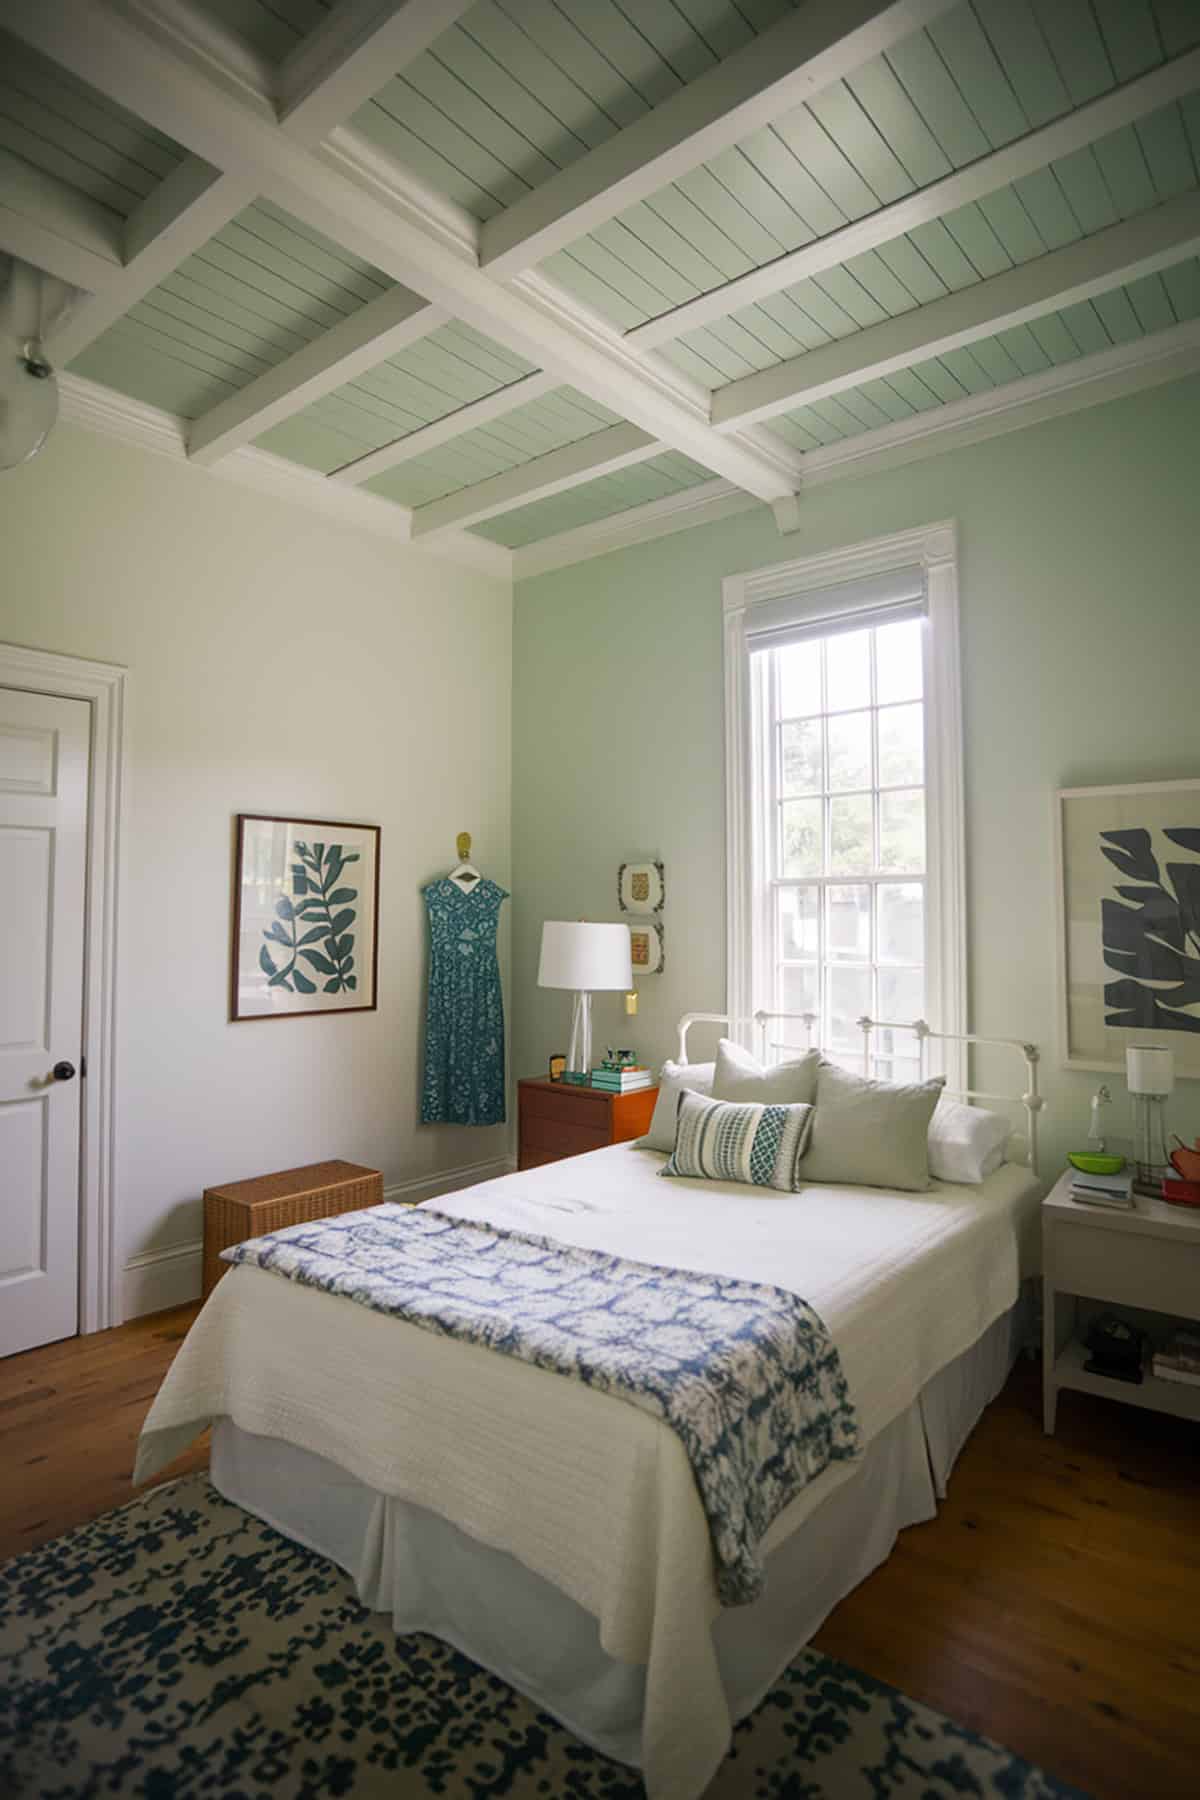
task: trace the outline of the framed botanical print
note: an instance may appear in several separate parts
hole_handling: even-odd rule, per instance
[[[664,963],[664,937],[662,923],[652,919],[633,918],[628,923],[631,947],[631,960],[634,976],[646,975],[662,971]]]
[[[230,1018],[234,1021],[376,1009],[380,827],[369,825],[239,814],[236,821],[233,946]]]
[[[1124,1073],[1127,1045],[1161,1045],[1172,1050],[1178,1075],[1200,1078],[1200,779],[1060,791],[1056,797],[1058,866],[1060,1030],[1064,1061],[1068,1067]]]
[[[655,861],[622,863],[618,872],[618,887],[619,903],[622,911],[644,913],[662,911],[665,898],[665,874],[663,862]]]

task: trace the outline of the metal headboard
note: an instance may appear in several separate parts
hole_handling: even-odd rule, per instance
[[[966,1101],[990,1101],[1010,1107],[1017,1099],[1026,1111],[1028,1164],[1034,1175],[1038,1174],[1038,1121],[1045,1102],[1038,1089],[1039,1048],[1036,1044],[1015,1039],[934,1031],[925,1020],[899,1022],[878,1020],[865,1016],[855,1021],[863,1036],[862,1068],[869,1077],[872,1071],[871,1033],[880,1030],[898,1030],[912,1033],[917,1040],[920,1075],[923,1080],[928,1073],[928,1048],[931,1042],[1009,1050],[1021,1055],[1025,1070],[1025,1091],[1019,1095],[996,1093],[970,1087],[947,1089],[947,1095]],[[683,1015],[679,1021],[679,1061],[686,1064],[688,1031],[694,1024],[717,1024],[733,1029],[754,1026],[759,1034],[759,1054],[765,1063],[769,1049],[810,1049],[817,1013],[771,1013],[761,1010],[744,1019],[725,1014],[695,1012]],[[778,1044],[767,1037],[770,1023],[804,1024],[806,1041],[803,1046]]]

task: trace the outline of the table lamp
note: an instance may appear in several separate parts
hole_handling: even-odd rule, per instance
[[[579,1084],[589,1081],[591,1064],[591,998],[593,991],[628,991],[632,984],[631,946],[628,926],[582,921],[546,921],[543,925],[538,981],[540,987],[570,990],[574,995],[570,1040],[563,1080]]]
[[[1134,1123],[1135,1187],[1144,1194],[1159,1194],[1168,1163],[1165,1122],[1165,1102],[1174,1086],[1173,1053],[1169,1048],[1155,1046],[1131,1045],[1126,1048],[1127,1087],[1133,1099]]]

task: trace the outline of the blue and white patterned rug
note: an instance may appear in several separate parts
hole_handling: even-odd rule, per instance
[[[427,1635],[396,1638],[386,1617],[364,1610],[343,1572],[222,1499],[200,1474],[166,1485],[0,1569],[0,1795],[61,1800],[117,1795],[162,1800],[353,1796],[358,1800],[500,1800],[642,1800],[643,1786],[634,1773],[588,1748],[500,1680]],[[969,1800],[1079,1800],[1074,1790],[899,1692],[819,1654],[804,1651],[738,1733],[705,1800]]]

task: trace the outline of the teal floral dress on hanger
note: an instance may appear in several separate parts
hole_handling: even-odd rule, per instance
[[[496,943],[500,908],[509,893],[486,877],[466,892],[448,878],[440,878],[423,889],[429,922],[430,961],[421,1121],[488,1126],[506,1121],[503,1003]]]

